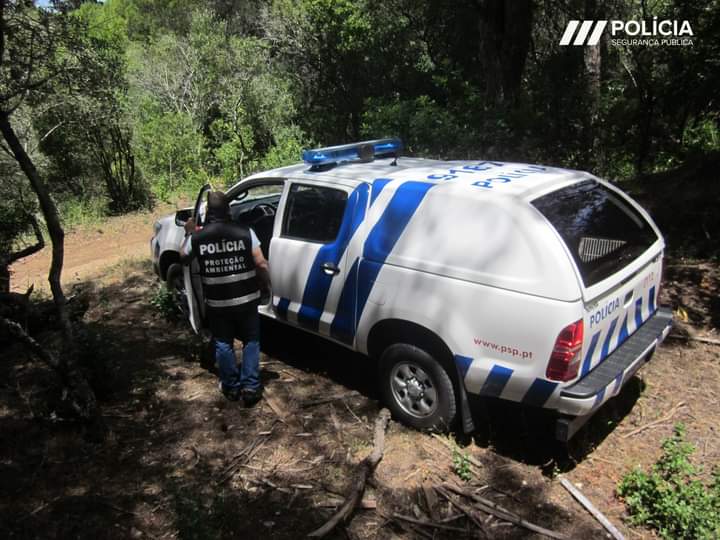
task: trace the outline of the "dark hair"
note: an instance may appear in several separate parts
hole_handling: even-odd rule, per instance
[[[208,218],[221,219],[225,219],[229,214],[229,206],[228,201],[224,193],[220,191],[211,191],[208,195],[208,201],[207,206]]]

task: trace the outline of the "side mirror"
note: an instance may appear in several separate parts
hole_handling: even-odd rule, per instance
[[[182,228],[187,221],[192,215],[193,210],[189,208],[185,208],[187,209],[182,209],[177,211],[175,215],[175,225]]]

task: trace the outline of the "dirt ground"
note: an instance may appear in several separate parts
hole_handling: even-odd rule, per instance
[[[65,257],[63,269],[63,282],[69,286],[94,277],[106,267],[130,259],[150,257],[150,237],[152,233],[152,225],[156,219],[174,212],[174,207],[165,204],[160,206],[152,213],[142,212],[111,218],[102,223],[82,226],[65,235]],[[11,287],[14,292],[24,292],[33,282],[36,290],[49,291],[47,276],[50,258],[50,247],[29,257],[22,259],[11,267],[12,276]]]
[[[217,390],[217,377],[199,366],[200,346],[185,324],[166,320],[150,303],[158,285],[145,255],[153,217],[138,215],[103,226],[102,232],[82,231],[68,237],[68,286],[91,301],[82,319],[93,385],[97,388],[109,435],[99,443],[54,408],[57,390],[51,373],[16,347],[3,350],[0,377],[0,536],[8,538],[300,538],[325,522],[348,491],[358,464],[372,449],[372,427],[380,409],[374,385],[375,370],[368,360],[294,329],[271,323],[262,326],[262,374],[267,398],[251,410],[224,400]],[[652,531],[627,526],[624,504],[614,494],[618,482],[632,467],[650,465],[660,454],[661,441],[671,434],[674,422],[685,422],[689,440],[699,448],[693,458],[708,471],[719,462],[720,347],[670,338],[654,357],[567,447],[552,441],[552,417],[540,411],[491,400],[472,401],[477,431],[472,437],[423,435],[392,421],[387,432],[385,454],[365,495],[364,506],[330,538],[535,538],[541,535],[478,511],[483,531],[441,495],[431,509],[423,487],[452,483],[475,488],[483,496],[541,526],[575,538],[603,538],[604,530],[559,484],[560,475],[569,479],[629,538],[654,538]],[[716,263],[676,260],[667,265],[664,300],[688,318],[683,330],[716,339],[720,309],[717,302],[720,273]],[[45,273],[47,252],[14,268],[17,289]],[[452,445],[456,443],[478,463],[467,468],[472,477],[467,483],[454,471]],[[444,520],[440,529],[412,523],[396,515],[422,520]],[[51,342],[54,334],[45,331],[39,338]]]

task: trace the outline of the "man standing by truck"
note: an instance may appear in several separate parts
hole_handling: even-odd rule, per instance
[[[206,307],[206,319],[215,342],[215,357],[219,370],[221,391],[229,400],[236,401],[241,397],[246,406],[253,406],[261,397],[261,386],[259,376],[259,316],[257,310],[262,288],[268,288],[270,283],[267,259],[263,256],[258,238],[251,228],[231,221],[229,204],[223,192],[214,191],[208,194],[206,224],[198,231],[192,218],[185,224],[186,238],[182,247],[183,258],[197,257],[199,263],[201,280]],[[243,341],[242,365],[238,371],[233,348],[234,337]]]

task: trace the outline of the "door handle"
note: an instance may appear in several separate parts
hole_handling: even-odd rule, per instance
[[[326,262],[321,265],[321,267],[323,271],[326,275],[333,276],[339,273],[340,271],[339,267],[335,264],[331,262]]]

